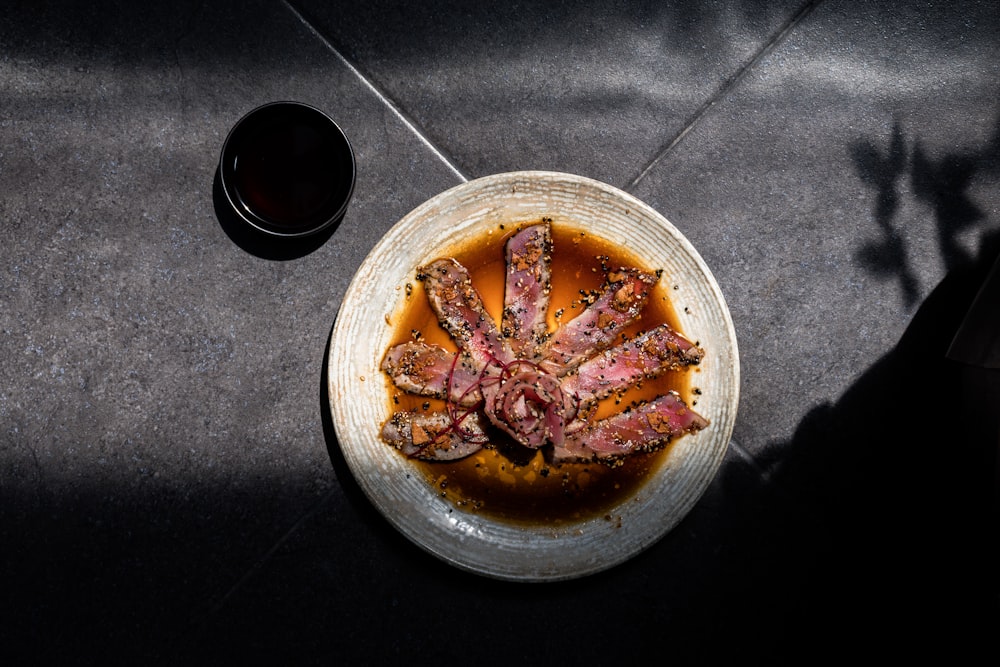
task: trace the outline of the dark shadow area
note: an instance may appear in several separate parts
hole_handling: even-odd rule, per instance
[[[905,239],[893,223],[893,219],[899,204],[898,182],[904,176],[908,160],[902,132],[898,122],[893,125],[892,139],[885,155],[872,141],[859,141],[854,144],[851,151],[858,177],[868,186],[874,189],[876,200],[873,214],[882,236],[880,240],[868,243],[857,254],[858,261],[879,278],[886,279],[894,275],[898,277],[906,306],[913,307],[919,298],[919,285],[907,257]]]
[[[844,657],[860,652],[888,659],[915,658],[936,650],[970,657],[990,643],[998,623],[997,529],[995,459],[1000,438],[999,410],[1000,373],[963,366],[944,357],[952,338],[1000,248],[996,237],[985,243],[976,261],[953,270],[921,306],[899,344],[874,366],[835,403],[813,409],[770,467],[768,483],[754,515],[736,524],[751,527],[755,534],[744,538],[761,546],[748,552],[761,560],[751,597],[774,604],[765,615],[781,625],[785,648],[821,645]]]
[[[871,270],[898,275],[908,304],[916,292],[900,231],[891,226],[898,203],[897,184],[908,169],[916,196],[933,205],[947,275],[917,310],[901,341],[833,403],[817,407],[801,422],[792,441],[772,447],[773,460],[764,462],[766,485],[745,506],[733,508],[734,559],[753,559],[752,577],[729,582],[747,603],[739,607],[744,629],[754,637],[777,633],[776,654],[796,662],[820,645],[829,657],[849,658],[858,655],[891,660],[941,655],[959,663],[990,647],[1000,620],[1000,569],[997,458],[1000,447],[1000,371],[964,365],[946,358],[949,346],[1000,253],[1000,231],[982,235],[976,251],[964,251],[954,242],[959,233],[986,217],[965,193],[975,174],[997,174],[999,141],[994,137],[981,149],[932,158],[917,145],[907,166],[905,140],[897,124],[887,151],[880,151],[872,141],[857,142],[852,149],[860,179],[877,190],[875,218],[886,240],[865,247],[858,256]]]
[[[917,197],[931,207],[934,213],[938,234],[940,252],[948,269],[959,267],[973,259],[957,241],[958,235],[986,218],[985,214],[969,197],[967,190],[979,173],[996,174],[1000,168],[1000,115],[996,120],[993,136],[981,150],[949,153],[936,160],[926,153],[919,141],[915,143],[912,156],[911,185]]]
[[[220,483],[191,483],[181,489],[142,492],[81,482],[73,492],[31,494],[12,484],[0,490],[0,584],[3,601],[0,610],[0,663],[7,665],[128,664],[171,664],[167,657],[191,642],[200,626],[227,592],[287,529],[292,518],[305,512],[316,498],[295,489],[305,487],[309,480],[259,479],[253,484],[237,486]]]
[[[98,664],[329,664],[464,660],[482,664],[636,664],[653,651],[680,664],[808,664],[818,657],[907,659],[946,649],[956,664],[986,645],[997,623],[996,522],[990,446],[997,443],[997,378],[943,360],[943,351],[1000,246],[990,238],[974,262],[952,271],[920,308],[904,338],[834,404],[817,407],[766,466],[766,476],[732,458],[696,509],[663,540],[617,568],[579,580],[542,585],[514,585],[465,573],[440,562],[403,538],[369,503],[342,458],[331,423],[325,359],[318,397],[329,453],[340,487],[322,504],[286,491],[296,480],[266,480],[251,488],[196,487],[175,495],[123,493],[114,489],[85,489],[70,498],[41,496],[32,503],[0,493],[0,577],[6,600],[0,616],[0,660],[6,664]],[[309,516],[272,552],[293,516]],[[556,632],[555,625],[596,630]]]
[[[917,199],[929,205],[934,213],[940,254],[947,270],[962,267],[974,259],[959,242],[959,236],[986,218],[985,213],[969,198],[967,190],[979,174],[996,174],[1000,166],[1000,115],[993,136],[982,148],[955,152],[936,158],[928,155],[919,141],[914,141],[913,149],[907,150],[907,142],[899,122],[894,123],[890,141],[884,152],[872,139],[859,140],[852,145],[851,154],[857,175],[863,183],[875,191],[873,217],[881,233],[881,239],[865,244],[855,257],[867,270],[880,279],[898,278],[904,302],[908,308],[915,306],[921,289],[908,257],[905,236],[894,220],[899,204],[899,187],[909,175],[909,183]]]
[[[297,259],[309,254],[326,243],[339,227],[342,219],[320,232],[308,236],[300,237],[282,238],[267,234],[248,225],[233,212],[222,187],[220,175],[217,168],[213,183],[213,204],[215,213],[220,225],[227,235],[234,243],[247,252],[263,259],[282,261]]]
[[[205,2],[201,0],[169,0],[159,3],[136,4],[121,0],[96,0],[83,7],[69,0],[16,0],[5,6],[5,20],[0,26],[0,41],[6,54],[26,58],[42,63],[55,63],[66,60],[79,65],[162,66],[175,66],[179,51],[191,46],[204,63],[248,58],[252,46],[241,27],[255,15],[266,15],[266,8],[274,3],[264,0]],[[201,22],[217,24],[213,39],[189,45],[183,43],[199,28]]]
[[[360,4],[298,1],[290,3],[310,19],[315,14],[336,22],[339,33],[400,44],[399,56],[417,50],[461,50],[496,37],[522,43],[540,30],[548,34],[558,33],[560,26],[573,25],[589,16],[623,16],[639,25],[653,21],[667,21],[679,34],[693,34],[711,41],[716,48],[727,48],[723,27],[736,20],[748,25],[787,13],[787,6],[765,0],[742,0],[717,7],[698,3],[637,0],[617,6],[590,0],[579,2],[537,0],[511,5],[435,0],[417,5],[396,0]],[[206,3],[201,0],[174,0],[142,6],[122,0],[95,0],[83,11],[72,0],[16,0],[5,7],[5,23],[0,30],[6,52],[32,58],[49,59],[71,54],[95,56],[104,61],[126,61],[138,64],[157,63],[164,49],[169,53],[177,36],[181,36],[206,15],[222,15],[234,29],[200,46],[208,62],[240,55],[251,46],[235,28],[249,16],[262,14],[261,8],[282,4],[269,0],[231,1]],[[392,49],[383,55],[394,56]]]

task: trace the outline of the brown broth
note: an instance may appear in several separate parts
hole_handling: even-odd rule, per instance
[[[437,490],[457,506],[509,522],[552,525],[605,515],[610,521],[612,508],[634,494],[659,465],[666,449],[650,454],[632,454],[615,467],[599,463],[547,464],[542,452],[526,449],[502,434],[491,432],[493,448],[482,450],[462,460],[450,462],[413,461],[415,466]],[[581,293],[599,289],[605,280],[604,266],[615,268],[628,265],[654,271],[658,267],[642,267],[629,253],[615,245],[563,225],[552,224],[552,283],[549,317],[550,329],[570,320],[582,310]],[[505,272],[504,243],[513,233],[534,221],[515,225],[501,225],[491,230],[483,241],[449,249],[440,256],[452,256],[468,269],[474,285],[478,290],[489,313],[498,321],[502,310]],[[455,351],[455,345],[439,325],[419,281],[408,284],[405,307],[396,317],[393,345],[417,338]],[[648,400],[673,389],[690,402],[688,372],[672,372],[630,390],[618,401],[611,397],[603,402],[597,417],[612,415],[633,401]],[[662,276],[640,318],[622,332],[629,338],[665,322],[677,329],[677,318],[669,297],[669,277]],[[401,392],[387,379],[393,410],[444,410],[444,402]]]

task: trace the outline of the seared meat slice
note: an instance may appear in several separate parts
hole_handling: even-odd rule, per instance
[[[541,365],[546,371],[563,376],[594,354],[611,346],[619,332],[637,317],[648,300],[649,294],[657,279],[654,275],[632,268],[624,268],[608,273],[608,280],[600,294],[581,314],[558,329],[549,340],[544,350]]]
[[[559,378],[538,369],[535,365],[528,362],[516,362],[497,378],[499,384],[483,388],[486,395],[485,411],[491,422],[526,447],[538,448],[550,442],[558,444],[562,442],[566,426],[575,416],[575,402],[561,388]]]
[[[599,421],[575,433],[567,435],[563,443],[553,449],[553,462],[580,460],[600,460],[611,461],[634,452],[645,452],[654,451],[664,446],[671,440],[684,434],[696,432],[708,426],[708,421],[688,407],[676,393],[671,392],[649,402]]]
[[[492,364],[505,364],[515,359],[509,347],[501,338],[495,322],[485,309],[478,291],[473,286],[467,270],[453,258],[437,259],[427,266],[418,269],[418,278],[423,280],[430,304],[442,325],[462,351],[467,353],[477,372],[481,371]]]
[[[600,290],[585,293],[585,307],[550,335],[547,315],[550,304],[552,232],[548,221],[520,228],[506,241],[504,298],[501,326],[488,313],[467,269],[453,258],[440,258],[417,270],[431,308],[459,351],[455,352],[416,339],[388,349],[380,366],[400,390],[445,401],[446,408],[438,412],[406,411],[396,413],[381,426],[382,439],[411,457],[432,461],[461,459],[490,445],[489,439],[504,433],[525,447],[544,450],[551,462],[602,461],[612,464],[629,453],[655,451],[676,437],[705,428],[709,422],[688,407],[675,392],[633,405],[618,414],[598,420],[599,402],[642,382],[701,362],[704,352],[665,323],[625,341],[622,332],[639,317],[657,282],[656,276],[636,268],[607,269],[606,258],[600,258],[606,281]]]
[[[462,412],[454,418],[446,412],[421,413],[405,411],[396,413],[383,424],[380,435],[384,441],[411,457],[425,460],[444,461],[463,458],[481,449],[487,440],[480,416],[475,412]]]
[[[580,401],[580,412],[585,414],[590,404],[633,386],[641,381],[655,378],[668,371],[681,369],[699,363],[703,356],[704,352],[665,323],[631,340],[599,353],[580,364],[575,371],[563,379],[562,390]]]
[[[537,224],[525,228],[510,238],[505,246],[506,266],[506,276],[501,330],[515,355],[523,359],[534,359],[547,336],[547,316],[551,286],[551,232],[548,224]]]
[[[477,404],[482,398],[478,385],[480,374],[467,354],[456,354],[438,346],[420,342],[406,342],[390,348],[383,359],[381,369],[389,375],[396,387],[413,394],[447,400],[454,404],[469,406]]]

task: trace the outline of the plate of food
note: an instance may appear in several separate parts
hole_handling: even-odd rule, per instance
[[[552,581],[584,576],[622,563],[661,539],[689,512],[714,478],[728,446],[738,406],[739,364],[735,330],[721,290],[697,250],[666,218],[633,196],[601,182],[565,173],[529,171],[499,174],[463,183],[428,200],[396,223],[367,256],[347,289],[330,338],[327,373],[331,416],[342,456],[367,497],[395,528],[420,547],[458,568],[507,581]]]

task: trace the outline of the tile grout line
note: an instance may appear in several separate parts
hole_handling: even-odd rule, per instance
[[[736,455],[740,457],[746,463],[753,468],[764,482],[768,481],[770,477],[770,472],[762,469],[757,461],[752,454],[735,440],[731,438],[729,445]]]
[[[324,44],[349,70],[371,92],[437,157],[447,166],[450,171],[464,183],[469,181],[469,177],[465,175],[449,157],[422,131],[414,120],[393,100],[385,93],[369,78],[365,75],[322,33],[288,0],[282,0],[284,4],[306,28]]]
[[[291,537],[303,523],[317,513],[320,508],[335,494],[332,489],[325,494],[302,514],[280,538],[255,562],[233,584],[225,594],[221,596],[211,608],[208,614],[213,616],[221,611],[231,597],[243,587],[246,582],[252,578]]]
[[[363,74],[309,21],[287,0],[282,2],[307,29],[321,41],[349,70],[366,87],[423,143],[463,182],[468,182],[468,177],[419,129],[414,121],[370,80]],[[210,608],[209,615],[213,616],[219,613],[226,605],[231,597],[238,592],[291,537],[303,523],[316,514],[320,507],[330,499],[334,492],[330,491],[303,513],[280,538],[257,559]]]
[[[740,82],[741,82],[754,66],[775,49],[799,23],[824,0],[810,0],[786,22],[775,36],[770,40],[747,62],[743,65],[723,84],[721,88],[702,105],[674,138],[668,142],[624,189],[631,193],[637,186],[700,122],[704,116]]]
[[[715,95],[698,109],[690,121],[657,155],[625,189],[631,191],[697,125],[703,116],[741,80],[753,66],[774,49],[800,21],[808,15],[823,0],[809,0],[782,28],[774,37],[730,78]],[[464,183],[470,179],[424,133],[402,108],[380,89],[366,76],[288,0],[282,2],[312,34],[322,41],[327,48],[423,143]],[[292,526],[231,588],[214,606],[213,612],[218,612],[238,589],[259,570],[262,566],[290,537],[304,521],[315,513],[320,505],[328,499],[332,491],[303,514]],[[730,445],[739,457],[745,460],[758,470],[762,476],[767,474],[760,470],[753,456],[732,439]]]

